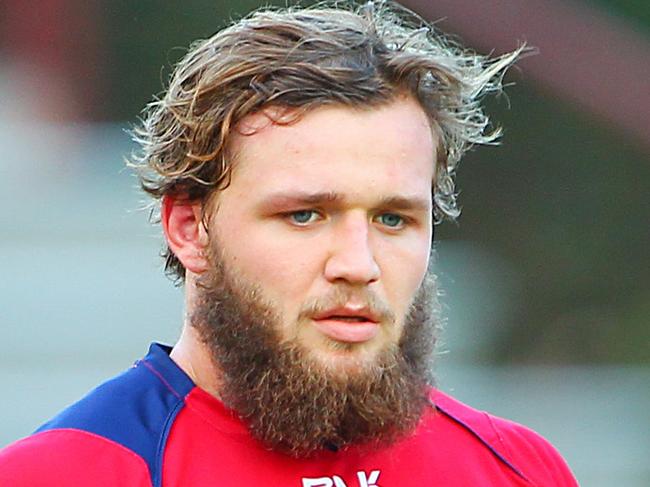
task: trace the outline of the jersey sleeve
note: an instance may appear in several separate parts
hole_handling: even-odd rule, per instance
[[[61,429],[41,432],[12,444],[0,451],[0,485],[4,487],[51,487],[55,486],[78,487],[91,485],[95,487],[112,487],[117,486],[152,487],[146,462],[132,451],[112,441],[97,435],[83,431],[71,429]]]
[[[578,483],[564,459],[551,443],[533,430],[514,422],[488,415],[493,428],[505,452],[517,467],[528,479],[534,486],[577,487]]]

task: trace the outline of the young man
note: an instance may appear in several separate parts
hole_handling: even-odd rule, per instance
[[[438,321],[435,283],[429,260],[434,224],[458,215],[452,176],[462,154],[471,144],[493,142],[499,134],[485,132],[487,120],[476,100],[485,93],[498,89],[501,76],[522,50],[491,61],[450,45],[411,14],[393,6],[369,5],[258,12],[196,45],[178,65],[164,99],[154,103],[136,137],[143,149],[138,160],[144,189],[161,201],[160,218],[167,242],[166,269],[185,285],[186,319],[180,339],[173,349],[156,344],[132,369],[102,385],[28,437],[0,453],[0,485],[272,486],[327,487],[577,485],[568,468],[551,444],[524,427],[469,408],[433,388],[430,364]]]

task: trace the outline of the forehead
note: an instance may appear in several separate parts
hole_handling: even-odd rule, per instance
[[[235,161],[232,184],[246,184],[250,191],[296,190],[321,192],[333,191],[349,196],[369,194],[374,190],[429,194],[433,177],[436,143],[428,118],[418,103],[409,97],[401,97],[382,106],[365,109],[358,109],[340,106],[326,106],[315,109],[294,120],[295,113],[277,108],[250,116],[240,122],[231,144],[231,149]]]

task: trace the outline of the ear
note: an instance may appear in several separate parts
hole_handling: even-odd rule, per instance
[[[201,204],[182,199],[178,199],[164,195],[161,206],[161,223],[169,247],[174,254],[188,271],[197,274],[204,272],[208,267],[208,263],[204,251],[208,243],[208,237],[201,219]]]

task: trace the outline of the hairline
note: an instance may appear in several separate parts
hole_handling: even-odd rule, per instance
[[[201,203],[201,216],[202,222],[207,230],[207,224],[212,214],[212,209],[217,205],[218,195],[229,186],[232,175],[241,159],[241,151],[234,151],[232,145],[234,139],[238,137],[246,137],[253,136],[272,125],[284,125],[288,126],[298,123],[306,116],[318,110],[325,108],[343,108],[351,111],[368,112],[388,106],[402,99],[409,99],[415,102],[426,118],[433,142],[433,172],[431,184],[434,191],[438,169],[441,145],[443,140],[441,131],[433,116],[429,114],[416,95],[404,87],[397,87],[389,97],[362,105],[361,103],[344,103],[339,101],[323,100],[318,103],[308,103],[298,106],[270,103],[261,107],[257,110],[243,116],[234,126],[224,148],[224,153],[228,160],[227,177],[227,182],[225,186],[212,188],[204,197],[187,201]],[[290,111],[290,117],[286,124],[267,116],[270,124],[264,124],[260,129],[245,133],[238,131],[238,126],[248,118],[262,114],[266,116],[268,110],[280,109],[283,115]],[[435,204],[430,210],[434,211]]]

